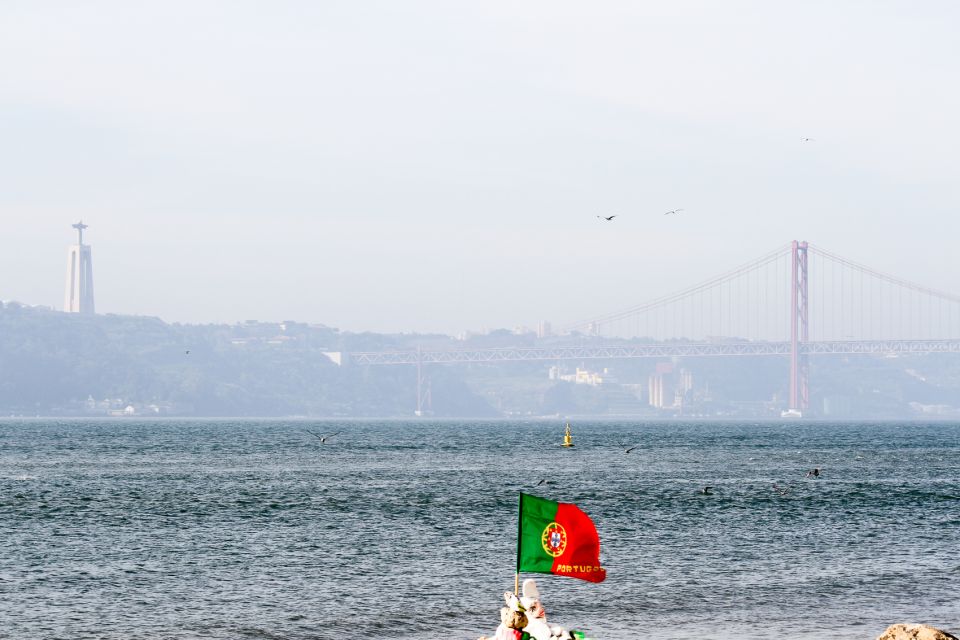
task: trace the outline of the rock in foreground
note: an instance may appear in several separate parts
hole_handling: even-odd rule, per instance
[[[960,640],[955,636],[947,632],[939,630],[928,625],[918,624],[914,625],[902,624],[898,624],[889,626],[876,640]]]

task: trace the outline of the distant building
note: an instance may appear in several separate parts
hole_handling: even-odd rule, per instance
[[[88,226],[81,221],[71,226],[78,230],[78,243],[68,247],[68,259],[66,277],[66,287],[64,307],[64,312],[91,314],[95,313],[92,268],[92,261],[91,246],[83,244],[83,232]]]
[[[651,407],[662,409],[682,409],[684,400],[693,388],[693,377],[691,372],[685,369],[675,370],[674,364],[669,362],[661,362],[656,365],[655,373],[648,378],[648,401]]]
[[[551,323],[547,321],[539,321],[537,328],[537,337],[542,339],[548,337],[552,335],[552,330]]]
[[[609,369],[604,368],[602,372],[595,372],[577,367],[575,374],[562,374],[558,367],[552,367],[549,371],[549,378],[552,380],[560,380],[580,384],[594,386],[598,386],[615,382]]]
[[[658,373],[650,376],[649,380],[648,399],[650,406],[657,408],[663,408],[665,405],[665,388],[663,375]]]

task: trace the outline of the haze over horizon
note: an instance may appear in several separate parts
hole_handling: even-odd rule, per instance
[[[955,238],[960,230],[954,156],[959,145],[960,47],[953,33],[960,7],[948,2],[794,3],[779,2],[577,3],[324,3],[170,2],[148,6],[108,1],[82,4],[10,2],[0,8],[0,170],[5,178],[0,200],[5,242],[0,257],[0,299],[62,307],[66,250],[77,219],[89,223],[98,312],[158,316],[173,323],[297,319],[351,330],[444,332],[550,321],[558,325],[637,304],[702,280],[795,239],[806,239],[861,263],[937,289],[959,292]]]

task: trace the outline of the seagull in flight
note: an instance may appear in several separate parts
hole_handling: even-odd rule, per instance
[[[607,216],[603,216],[597,215],[597,218],[602,219],[608,221],[612,221],[616,216],[617,218],[617,213],[613,215]]]
[[[189,355],[190,354],[190,350],[186,350],[185,353],[185,355]]]
[[[638,445],[636,445],[628,447],[622,443],[618,441],[617,443],[620,447],[624,449],[627,454],[629,453],[638,447]]]
[[[670,210],[664,213],[664,215],[669,215],[679,213],[679,212],[684,210],[685,209],[679,208],[677,209]]]
[[[318,438],[320,442],[325,444],[328,439],[333,437],[339,434],[341,432],[337,432],[330,434],[318,434],[313,432],[309,430],[305,430],[310,434]]]
[[[808,137],[802,137],[801,140],[803,142],[811,142],[816,141],[812,138]]]

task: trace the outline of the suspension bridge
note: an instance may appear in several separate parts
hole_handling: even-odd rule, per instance
[[[789,409],[801,413],[809,407],[809,357],[818,355],[960,353],[960,296],[937,290],[867,267],[804,241],[794,241],[737,268],[680,291],[623,310],[569,324],[560,330],[570,344],[519,348],[405,350],[349,353],[348,361],[361,365],[417,365],[418,413],[423,401],[423,364],[609,359],[726,356],[775,356],[789,358]]]

